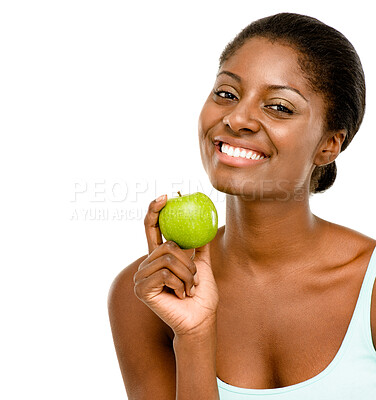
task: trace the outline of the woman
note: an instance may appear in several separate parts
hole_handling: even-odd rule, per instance
[[[158,214],[167,201],[164,195],[151,203],[144,222],[149,252],[124,269],[114,281],[109,297],[109,311],[115,346],[129,399],[271,399],[376,399],[376,291],[372,289],[376,274],[376,241],[350,229],[322,220],[310,211],[309,198],[312,193],[326,190],[333,184],[336,174],[335,159],[349,144],[362,122],[365,104],[365,84],[361,63],[351,44],[339,32],[312,18],[295,14],[283,13],[256,21],[244,29],[224,50],[214,87],[203,107],[199,120],[199,136],[202,161],[213,186],[226,194],[226,224],[220,228],[213,241],[194,252],[181,249],[171,241],[163,243],[158,224]]]

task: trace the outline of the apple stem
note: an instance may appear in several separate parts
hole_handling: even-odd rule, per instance
[[[179,192],[181,191],[176,192],[178,193],[179,197],[182,197],[181,193]]]

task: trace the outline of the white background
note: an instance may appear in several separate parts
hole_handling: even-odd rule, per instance
[[[180,188],[184,193],[200,190],[210,195],[219,210],[221,226],[224,222],[224,197],[212,189],[201,164],[197,136],[198,115],[214,81],[219,55],[223,48],[242,28],[255,19],[282,11],[291,11],[314,16],[343,32],[355,46],[362,60],[367,79],[367,113],[361,129],[348,149],[338,158],[338,180],[327,193],[312,197],[312,209],[317,215],[376,237],[374,186],[376,133],[373,119],[376,99],[375,23],[370,1],[285,2],[223,1],[99,1],[95,0],[35,1],[7,0],[0,4],[0,103],[1,144],[0,148],[1,186],[1,289],[0,394],[1,399],[126,399],[109,326],[106,301],[109,287],[117,273],[135,259],[147,252],[143,229],[143,215],[150,201],[160,194],[175,195]]]

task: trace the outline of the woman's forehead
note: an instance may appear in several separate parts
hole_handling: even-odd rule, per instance
[[[223,64],[221,68],[226,69],[230,67],[245,71],[243,72],[245,73],[254,69],[253,67],[276,68],[274,69],[286,68],[291,69],[293,73],[300,71],[298,60],[299,55],[297,51],[292,48],[292,46],[275,41],[273,42],[265,38],[257,37],[250,39],[246,42],[227,60]]]

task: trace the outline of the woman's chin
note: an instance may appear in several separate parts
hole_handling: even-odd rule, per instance
[[[245,188],[244,184],[239,183],[239,184],[234,183],[233,181],[229,181],[224,179],[217,179],[217,177],[210,177],[209,175],[209,179],[213,187],[220,192],[230,195],[239,196],[245,199],[254,200],[258,199],[262,197],[262,192],[261,194],[257,187],[251,188],[249,187]]]
[[[264,180],[254,181],[249,180],[245,181],[237,182],[220,177],[218,175],[212,176],[209,175],[209,179],[213,187],[220,192],[233,196],[237,196],[246,201],[262,201],[267,202],[276,201],[281,202],[296,201],[300,201],[306,198],[308,194],[308,190],[304,190],[301,186],[287,185],[285,180],[284,184],[273,181]]]

